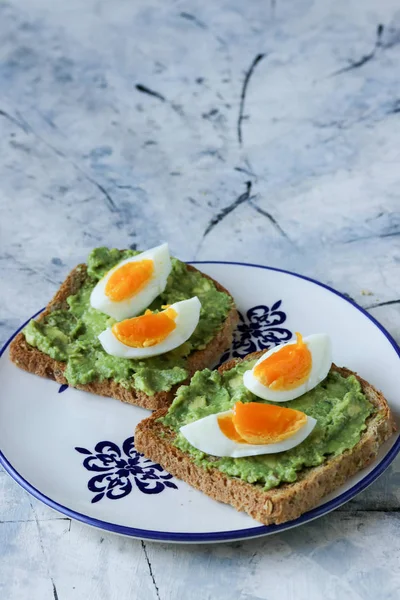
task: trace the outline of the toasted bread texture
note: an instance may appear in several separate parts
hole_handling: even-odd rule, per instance
[[[214,499],[231,505],[240,511],[244,511],[258,521],[266,525],[279,524],[295,519],[317,505],[324,496],[332,492],[358,471],[367,466],[376,458],[379,447],[389,438],[396,429],[395,421],[385,398],[372,385],[349,370],[332,365],[332,369],[338,372],[344,377],[355,375],[360,382],[364,394],[377,410],[366,422],[367,427],[356,446],[333,458],[329,458],[321,465],[301,470],[295,483],[285,483],[266,491],[261,485],[248,483],[238,478],[231,477],[214,468],[206,469],[195,464],[190,456],[173,445],[176,433],[158,421],[166,414],[167,409],[156,411],[151,417],[144,420],[137,426],[135,434],[135,445],[137,450],[152,460],[162,465],[164,469]],[[238,360],[231,360],[221,366],[218,371],[223,372],[234,367]],[[262,352],[248,355],[247,359],[260,357]]]
[[[10,345],[10,358],[20,368],[37,375],[54,380],[61,384],[67,384],[64,374],[66,363],[54,359],[27,343],[23,333],[19,333]],[[111,379],[96,381],[83,385],[75,386],[79,389],[103,396],[107,396],[148,409],[153,410],[169,406],[178,386],[174,386],[169,392],[157,392],[152,397],[139,390],[125,388]],[[195,351],[188,356],[187,363],[187,369],[189,373],[189,378],[198,370],[214,365],[232,342],[232,336],[238,320],[237,312],[232,301],[232,307],[219,331],[204,349]],[[80,264],[69,275],[48,305],[38,318],[39,321],[52,311],[68,307],[66,300],[71,295],[76,294],[86,279],[86,264]],[[229,292],[216,281],[202,273],[203,276],[211,280],[219,291],[224,292],[230,296]],[[196,271],[195,267],[187,265],[188,270]]]

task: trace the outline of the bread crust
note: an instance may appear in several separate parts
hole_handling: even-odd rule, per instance
[[[381,393],[365,380],[349,370],[332,365],[332,369],[345,377],[355,375],[360,382],[363,391],[369,400],[379,411],[368,418],[366,430],[355,447],[336,457],[327,459],[322,465],[303,469],[295,483],[285,483],[266,492],[261,485],[248,483],[238,478],[231,477],[212,467],[208,469],[195,465],[190,456],[174,446],[175,432],[159,423],[158,419],[166,414],[167,409],[160,410],[137,425],[135,435],[135,445],[137,450],[152,460],[160,464],[167,471],[214,499],[231,505],[240,511],[244,511],[258,521],[266,525],[280,524],[297,518],[317,505],[324,496],[332,492],[358,471],[367,466],[376,458],[379,447],[396,431],[396,424],[387,402]],[[220,372],[230,370],[239,360],[232,360],[219,367]],[[258,352],[246,358],[259,358],[264,352]]]
[[[204,349],[193,352],[188,358],[188,365],[189,377],[184,383],[174,386],[169,392],[157,392],[152,397],[139,390],[125,388],[111,379],[102,381],[96,381],[83,385],[74,386],[79,389],[96,394],[115,398],[124,402],[139,406],[147,409],[154,410],[169,406],[179,385],[186,383],[196,371],[214,365],[218,360],[223,352],[231,345],[233,333],[238,321],[238,315],[232,298],[233,305],[224,323],[215,336]],[[52,358],[26,342],[23,333],[19,333],[11,343],[9,352],[10,358],[18,367],[31,373],[56,381],[61,384],[68,384],[64,374],[66,363]],[[87,275],[87,269],[85,264],[81,264],[73,269],[37,320],[41,320],[52,311],[68,307],[66,300],[71,295],[75,294],[83,284]],[[204,273],[200,273],[215,283],[216,288],[232,297],[230,293],[220,284]],[[197,271],[192,265],[187,265],[188,270]]]

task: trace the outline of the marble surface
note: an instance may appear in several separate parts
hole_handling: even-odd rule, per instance
[[[338,288],[369,310],[400,342],[400,80],[400,12],[397,0],[350,0],[333,2],[271,0],[204,2],[195,1],[127,0],[17,0],[0,3],[0,305],[0,338],[3,343],[21,322],[45,304],[68,272],[95,245],[147,247],[168,239],[174,254],[184,259],[223,259],[264,263],[301,272]],[[303,527],[261,540],[214,546],[166,546],[115,537],[61,517],[25,494],[4,472],[0,472],[0,597],[5,600],[104,600],[189,598],[194,600],[239,598],[244,600],[391,599],[399,598],[400,501],[400,463],[398,459],[377,483],[341,509]]]

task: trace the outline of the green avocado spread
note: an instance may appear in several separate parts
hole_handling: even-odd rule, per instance
[[[241,458],[219,458],[205,454],[191,446],[179,431],[180,427],[209,415],[228,410],[238,401],[245,403],[253,401],[266,402],[255,396],[243,386],[243,373],[254,366],[256,361],[244,361],[228,371],[221,374],[217,371],[203,370],[194,374],[189,385],[180,387],[168,413],[159,421],[176,432],[175,445],[183,451],[190,454],[196,464],[206,469],[212,467],[216,468],[230,476],[240,478],[250,483],[257,483],[268,489],[278,486],[281,482],[294,482],[300,469],[320,465],[329,456],[336,456],[355,446],[360,438],[362,431],[366,429],[366,419],[376,410],[363,393],[359,382],[353,375],[346,378],[331,370],[326,379],[309,392],[294,400],[285,403],[285,407],[299,410],[316,419],[317,423],[312,433],[300,444],[291,450],[275,454]]]
[[[120,261],[140,253],[130,250],[122,251],[102,247],[93,250],[88,258],[86,279],[78,292],[67,299],[68,308],[53,311],[40,321],[30,321],[23,331],[27,342],[53,358],[67,363],[65,376],[70,385],[85,384],[94,381],[100,381],[111,378],[125,387],[138,389],[149,395],[162,391],[167,391],[188,377],[187,358],[191,352],[204,348],[220,328],[232,306],[232,300],[228,294],[218,291],[212,281],[195,271],[188,270],[186,264],[174,258],[171,259],[172,269],[164,292],[157,297],[150,306],[150,310],[160,310],[162,305],[170,304],[197,296],[201,302],[200,320],[194,332],[187,342],[174,350],[159,356],[138,360],[110,356],[103,350],[97,336],[116,321],[103,313],[91,307],[90,302],[91,291],[101,278]]]

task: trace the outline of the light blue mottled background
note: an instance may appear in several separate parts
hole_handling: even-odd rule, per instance
[[[20,0],[0,3],[0,304],[0,337],[3,342],[21,322],[46,303],[68,271],[95,245],[149,247],[168,239],[174,254],[184,259],[224,259],[265,263],[298,271],[331,284],[369,309],[400,341],[400,167],[400,5],[395,1],[233,0],[216,2],[136,0]],[[112,537],[58,516],[26,495],[4,472],[0,472],[0,599],[9,600],[219,599],[268,600],[395,599],[400,597],[399,460],[376,484],[340,510],[302,528],[261,540],[218,546],[170,547]]]

